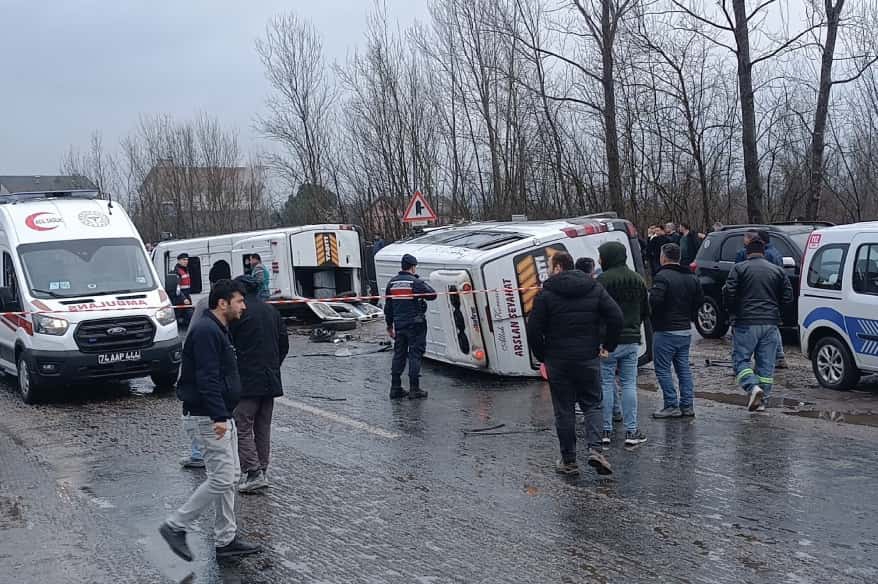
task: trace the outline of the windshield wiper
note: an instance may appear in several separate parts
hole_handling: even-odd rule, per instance
[[[71,296],[63,295],[53,291],[33,288],[32,287],[31,291],[37,293],[45,294],[50,296],[54,298],[64,299],[69,298],[74,298]]]
[[[105,291],[101,291],[93,293],[95,295],[107,295],[130,294],[136,292],[131,289],[123,289],[121,290]]]

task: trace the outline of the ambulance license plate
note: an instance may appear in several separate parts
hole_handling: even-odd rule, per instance
[[[138,351],[131,351],[102,354],[98,355],[98,365],[106,365],[127,362],[136,362],[141,360],[141,351],[137,350]]]

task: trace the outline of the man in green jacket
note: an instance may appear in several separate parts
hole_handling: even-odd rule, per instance
[[[616,376],[617,370],[621,386],[623,422],[626,430],[625,446],[633,446],[646,442],[646,436],[638,429],[636,381],[642,323],[649,317],[649,305],[646,285],[642,277],[627,266],[627,252],[625,246],[618,242],[608,242],[599,247],[600,261],[603,271],[597,279],[621,308],[623,315],[623,327],[617,348],[613,351],[602,355],[601,368],[603,395],[603,410],[604,430],[602,441],[604,445],[610,444],[613,431],[613,413],[616,396]]]

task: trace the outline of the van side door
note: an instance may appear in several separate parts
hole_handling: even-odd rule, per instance
[[[845,288],[845,312],[851,344],[855,352],[855,358],[860,368],[873,372],[878,371],[878,233],[856,235],[853,240],[849,254],[852,256],[850,275],[846,277]]]
[[[2,294],[4,298],[3,311],[22,311],[21,293],[13,259],[9,250],[0,246],[2,254]],[[4,314],[0,316],[0,359],[7,368],[15,369],[15,348],[17,326],[13,321],[17,321],[22,317],[8,317]]]

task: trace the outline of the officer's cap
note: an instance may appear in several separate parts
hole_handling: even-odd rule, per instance
[[[403,269],[408,269],[414,266],[418,265],[418,261],[413,255],[409,254],[405,254],[402,258],[401,263]]]
[[[188,259],[189,259],[189,257],[188,253],[184,253],[186,252],[182,253],[177,256],[177,260]]]

